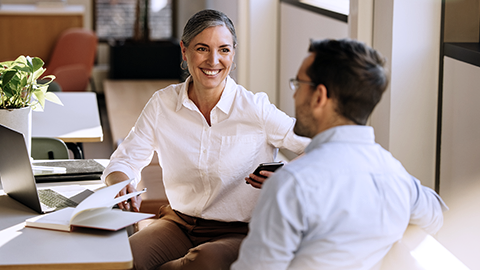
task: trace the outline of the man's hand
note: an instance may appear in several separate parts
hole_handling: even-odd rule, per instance
[[[263,184],[267,179],[269,177],[273,175],[275,173],[270,171],[262,170],[264,171],[260,171],[260,174],[265,177],[261,177],[251,173],[248,178],[247,176],[245,179],[247,184],[249,184],[256,188],[261,189]]]

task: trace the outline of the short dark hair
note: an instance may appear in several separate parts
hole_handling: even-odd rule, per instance
[[[187,22],[184,28],[182,37],[181,39],[186,47],[188,47],[192,39],[203,31],[207,28],[217,26],[223,26],[227,27],[232,35],[233,41],[233,47],[235,48],[237,44],[237,39],[236,35],[235,28],[231,20],[223,13],[217,10],[205,9],[194,14]]]
[[[380,53],[361,42],[349,39],[334,40],[330,39],[311,41],[308,51],[315,54],[315,59],[311,66],[305,71],[315,85],[323,84],[327,89],[327,96],[335,100],[337,104],[336,109],[339,114],[348,119],[360,125],[365,125],[371,113],[380,100],[383,93],[387,87],[388,83],[388,78],[386,70],[384,67],[386,60]]]

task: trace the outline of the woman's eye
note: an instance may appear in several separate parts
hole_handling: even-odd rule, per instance
[[[197,51],[201,51],[202,52],[206,51],[206,48],[204,47],[201,47],[197,48]]]
[[[229,53],[230,51],[230,49],[226,48],[221,49],[221,52],[224,53]]]

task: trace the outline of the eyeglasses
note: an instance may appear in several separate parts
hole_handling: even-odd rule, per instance
[[[289,80],[289,85],[291,89],[291,90],[296,91],[299,87],[300,83],[304,83],[308,84],[312,86],[316,86],[313,82],[309,81],[300,80],[293,78]]]

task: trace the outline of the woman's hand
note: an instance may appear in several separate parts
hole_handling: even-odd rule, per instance
[[[129,200],[119,203],[118,206],[121,210],[125,210],[139,212],[142,200],[141,196],[134,196],[129,199]],[[129,184],[119,192],[116,197],[122,196],[137,191],[133,186],[132,184]]]
[[[126,201],[122,202],[118,204],[118,207],[122,210],[129,210],[137,212],[139,212],[140,206],[142,201],[141,196],[135,196]],[[113,172],[108,175],[105,180],[106,184],[108,185],[112,185],[129,179],[129,178],[125,173],[117,171],[118,172]],[[116,197],[122,196],[127,194],[129,193],[136,192],[136,190],[132,184],[129,184],[119,192]]]
[[[256,188],[261,189],[263,184],[267,179],[269,177],[273,175],[275,173],[268,171],[264,170],[259,172],[263,177],[255,175],[254,173],[250,174],[248,178],[247,176],[245,179],[247,184],[249,184]]]

